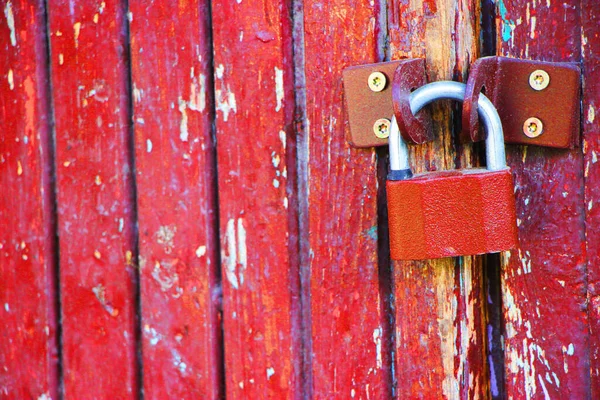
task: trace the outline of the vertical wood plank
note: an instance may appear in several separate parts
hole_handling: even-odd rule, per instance
[[[129,150],[129,94],[127,86],[125,4],[115,0],[80,2],[76,3],[64,0],[48,0],[53,96],[55,115],[58,217],[63,335],[62,339],[65,398],[133,398],[137,396],[135,333],[135,263],[132,178]]]
[[[215,148],[212,136],[213,98],[209,20],[209,3],[205,1],[157,1],[150,5],[145,1],[130,1],[130,14],[138,213],[140,264],[144,380],[144,395],[149,399],[172,398],[221,398],[221,327],[217,308],[220,300],[218,244],[216,218],[214,154]]]
[[[380,36],[382,11],[378,3],[352,0],[332,2],[307,0],[303,2],[304,36],[305,117],[303,130],[300,134],[300,179],[305,180],[307,206],[301,215],[308,220],[306,224],[304,259],[310,269],[309,283],[310,301],[305,305],[310,307],[312,353],[312,391],[315,399],[336,399],[359,398],[383,399],[391,397],[392,387],[390,358],[387,353],[389,346],[388,320],[380,287],[378,268],[388,269],[388,265],[378,265],[377,160],[375,150],[354,150],[345,141],[345,117],[343,109],[342,70],[348,66],[382,61],[383,49]]]
[[[508,160],[515,176],[520,247],[503,258],[503,300],[505,327],[506,394],[508,398],[590,398],[590,381],[586,287],[586,261],[584,219],[584,174],[582,149],[566,150],[555,150],[544,148],[511,146],[507,148]],[[581,61],[581,1],[547,2],[532,2],[524,0],[505,0],[497,3],[497,14],[500,18],[498,33],[498,54],[548,61]],[[591,139],[588,132],[586,140]]]
[[[0,231],[0,310],[2,325],[0,332],[0,398],[58,398],[58,367],[56,335],[55,251],[53,187],[51,180],[52,165],[47,84],[46,35],[43,1],[4,1],[0,11]]]
[[[466,257],[458,259],[444,259],[421,262],[395,262],[394,270],[396,323],[395,364],[397,387],[396,398],[488,398],[490,391],[486,356],[485,307],[481,257]],[[470,62],[478,57],[478,46],[480,11],[478,2],[467,0],[442,0],[438,1],[390,1],[388,11],[388,19],[392,60],[404,57],[426,57],[428,81],[464,79]],[[439,104],[433,106],[437,140],[433,143],[410,149],[415,171],[463,168],[478,164],[476,154],[469,146],[457,147],[452,138],[452,114]]]
[[[300,366],[299,293],[297,251],[297,222],[295,176],[295,141],[292,135],[294,104],[290,4],[284,0],[266,0],[222,1],[212,1],[213,29],[220,224],[223,289],[226,394],[228,398],[301,398]]]
[[[600,120],[596,115],[600,106],[600,3],[596,1],[583,1],[581,6],[582,14],[582,40],[584,80],[583,89],[584,165],[585,191],[586,231],[588,266],[588,307],[590,330],[590,360],[591,382],[591,398],[600,398],[600,233],[598,229],[600,225],[600,214],[598,204],[600,200],[600,171],[598,161],[598,154],[600,154]]]

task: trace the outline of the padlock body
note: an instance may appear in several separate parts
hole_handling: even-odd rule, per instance
[[[499,171],[490,171],[483,169],[471,169],[433,172],[417,175],[410,179],[398,181],[387,181],[388,212],[391,258],[397,260],[418,260],[499,252],[515,248],[518,242],[513,179],[509,168]]]

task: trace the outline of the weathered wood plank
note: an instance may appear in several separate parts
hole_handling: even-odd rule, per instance
[[[285,398],[300,397],[300,347],[299,278],[297,255],[297,220],[295,166],[295,139],[292,134],[294,106],[290,3],[282,0],[212,1],[217,143],[218,150],[219,200],[223,290],[226,393],[228,398]]]
[[[52,166],[48,90],[44,8],[43,1],[3,1],[0,13],[0,236],[0,309],[2,324],[0,331],[0,398],[58,398],[57,336],[56,325],[55,255],[54,190],[51,181]]]
[[[140,265],[144,380],[144,395],[148,398],[219,398],[221,394],[221,326],[217,309],[220,300],[218,244],[216,220],[216,172],[214,166],[215,145],[212,136],[213,98],[210,37],[208,29],[209,3],[204,1],[162,1],[149,4],[145,1],[130,1],[131,52],[134,110]]]
[[[53,98],[55,114],[58,218],[60,257],[60,289],[62,304],[64,394],[66,398],[133,398],[137,396],[135,333],[135,260],[132,177],[129,149],[129,96],[126,62],[126,26],[124,2],[104,1],[73,2],[64,0],[48,0]]]
[[[417,263],[399,262],[394,267],[396,324],[395,365],[398,398],[487,398],[490,392],[486,355],[485,307],[481,257],[466,257],[461,259],[443,259]],[[478,2],[467,0],[442,0],[438,1],[390,1],[388,9],[388,20],[392,60],[404,57],[425,57],[427,62],[427,71],[430,81],[449,79],[464,79],[470,62],[478,57],[478,45],[480,12]],[[464,168],[478,164],[476,154],[469,146],[457,148],[450,133],[453,124],[451,112],[438,105],[433,108],[437,142],[411,149],[415,171],[449,169],[459,166]]]
[[[588,307],[590,330],[590,360],[591,382],[591,399],[600,398],[600,233],[598,229],[600,225],[600,209],[597,205],[600,200],[600,164],[597,164],[600,151],[600,119],[596,115],[600,106],[600,2],[587,0],[582,2],[582,40],[584,80],[583,87],[584,166],[585,191],[586,229],[588,268]]]
[[[509,163],[515,176],[520,247],[503,258],[503,302],[505,325],[506,394],[508,398],[590,398],[589,342],[586,306],[586,273],[583,149],[555,150],[544,148],[511,146],[507,150]],[[548,2],[532,2],[524,0],[505,0],[497,3],[500,25],[498,31],[498,54],[548,61],[581,61],[581,5],[579,1]],[[585,140],[591,139],[589,131]]]
[[[306,303],[311,315],[312,390],[315,399],[369,398],[374,399],[390,398],[392,390],[391,363],[388,352],[390,335],[388,327],[390,316],[385,313],[387,298],[381,297],[378,268],[388,269],[387,265],[378,265],[377,160],[375,150],[355,150],[345,142],[346,117],[343,110],[342,70],[348,66],[382,61],[383,55],[380,24],[383,13],[378,4],[352,0],[332,2],[305,0],[304,5],[304,53],[305,107],[304,128],[299,134],[300,177],[308,204],[300,211],[307,230],[303,236],[304,268],[310,268],[310,276],[306,277],[310,292],[310,301]]]

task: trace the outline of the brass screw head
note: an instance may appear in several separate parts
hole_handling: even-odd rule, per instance
[[[550,77],[548,73],[543,70],[539,69],[534,71],[530,74],[529,81],[530,86],[535,90],[540,91],[548,87],[550,81]]]
[[[382,73],[377,71],[370,74],[368,80],[368,85],[370,89],[374,92],[380,92],[385,89],[387,83],[387,79],[385,75]]]
[[[373,131],[376,137],[383,139],[388,138],[390,134],[391,125],[391,121],[388,119],[382,118],[384,119],[378,119],[373,125]]]
[[[523,132],[527,137],[531,138],[535,138],[539,136],[543,133],[543,124],[541,120],[535,117],[531,117],[526,120],[523,125]]]

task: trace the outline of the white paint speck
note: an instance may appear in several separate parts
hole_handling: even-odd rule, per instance
[[[273,179],[273,185],[275,188],[279,188],[280,184],[279,180],[275,179]]]
[[[78,47],[78,40],[81,28],[81,22],[76,22],[73,26],[74,31],[74,35],[75,47]]]
[[[382,347],[381,343],[382,329],[381,327],[377,328],[373,331],[373,340],[376,346],[377,368],[381,369],[383,365],[382,360]]]
[[[186,110],[187,104],[180,96],[178,99],[178,108],[181,114],[180,131],[180,140],[184,142],[188,141],[189,134],[188,129],[188,119]]]
[[[235,227],[235,223],[234,219],[229,219],[227,224],[226,233],[226,242],[227,254],[223,257],[225,261],[225,270],[227,279],[231,285],[235,289],[239,288],[238,280],[236,274],[237,259]]]
[[[268,381],[272,376],[273,376],[275,372],[274,368],[270,367],[266,369],[266,373]]]
[[[202,245],[198,247],[195,252],[196,256],[199,258],[205,255],[207,250],[206,246]]]
[[[247,254],[246,235],[246,231],[243,223],[243,219],[239,218],[237,222],[237,229],[238,251],[238,261],[240,265],[240,268],[238,273],[240,286],[244,283],[244,274],[247,268]]]
[[[5,6],[4,11],[4,12],[10,32],[10,39],[12,47],[16,46],[16,36],[14,20],[14,15],[12,9],[12,2],[8,1]]]
[[[147,139],[146,142],[146,147],[147,153],[150,153],[152,151],[153,145],[151,140],[149,139]]]
[[[282,107],[284,96],[283,74],[283,70],[282,70],[274,66],[275,76],[275,81],[276,103],[276,112],[280,111]]]
[[[4,306],[6,312],[9,312],[10,310],[9,304],[7,303],[5,303]]]
[[[587,119],[587,120],[589,123],[593,123],[595,119],[595,110],[593,106],[593,105],[590,104],[588,108]]]
[[[282,146],[285,151],[286,148],[286,135],[285,131],[281,130],[279,132],[279,137],[282,143]]]
[[[14,83],[13,70],[11,69],[9,69],[7,74],[7,78],[9,85],[9,87],[12,91],[14,88]]]
[[[570,343],[567,350],[567,354],[570,356],[572,356],[574,353],[574,345],[571,343]]]

